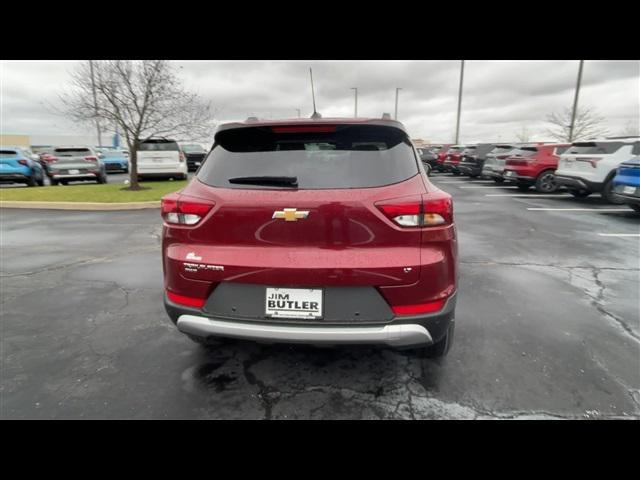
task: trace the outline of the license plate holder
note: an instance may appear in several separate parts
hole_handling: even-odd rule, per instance
[[[81,172],[77,169],[70,169],[69,172],[69,174],[74,175],[78,174]]]
[[[318,319],[322,318],[323,312],[323,289],[318,289],[267,287],[265,291],[265,313],[266,317],[279,318],[314,319]]]
[[[622,190],[622,193],[627,194],[635,194],[636,188],[637,187],[629,186],[624,186]]]

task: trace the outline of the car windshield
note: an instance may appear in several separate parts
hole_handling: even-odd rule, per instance
[[[514,149],[510,154],[516,156],[526,157],[535,155],[538,151],[539,150],[535,147],[522,147]]]
[[[58,156],[65,156],[69,157],[74,156],[85,156],[93,154],[90,149],[76,148],[56,148],[54,153]]]
[[[491,150],[490,154],[495,155],[502,155],[511,152],[514,148],[513,146],[509,145],[499,145],[501,146],[497,146]]]
[[[178,143],[171,141],[157,141],[149,140],[141,143],[138,150],[141,151],[179,151]]]
[[[14,150],[1,150],[0,153],[0,158],[7,158],[14,157],[19,155],[18,151]]]
[[[206,152],[202,146],[195,144],[189,144],[185,145],[182,145],[182,150],[187,153],[206,153]]]
[[[278,127],[254,127],[225,130],[216,134],[216,143],[198,174],[198,179],[209,185],[230,188],[250,188],[245,184],[239,184],[228,180],[264,178],[294,178],[299,189],[360,188],[387,185],[405,180],[419,173],[411,142],[404,131],[394,128],[370,125],[339,125],[327,127],[325,132],[306,132],[296,129],[292,133],[279,131]]]
[[[622,142],[581,142],[579,143],[573,143],[565,153],[568,154],[612,154],[625,144]]]
[[[104,158],[121,158],[124,156],[122,151],[116,150],[105,150],[101,152],[103,154]]]

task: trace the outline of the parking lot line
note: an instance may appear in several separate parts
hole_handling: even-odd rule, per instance
[[[534,211],[589,211],[594,212],[592,211],[603,212],[631,212],[632,210],[624,208],[615,209],[613,208],[527,208],[527,210]]]
[[[598,233],[599,236],[612,237],[640,237],[640,234],[614,234]]]
[[[458,188],[465,189],[515,189],[518,187],[516,186],[462,186]]]
[[[525,198],[529,197],[533,198],[540,197],[552,197],[557,198],[568,197],[572,197],[572,194],[485,194],[485,196],[490,197],[521,197]]]

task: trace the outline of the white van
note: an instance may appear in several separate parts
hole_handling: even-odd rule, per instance
[[[185,156],[176,141],[160,137],[162,138],[150,138],[141,142],[137,151],[137,170],[139,178],[162,178],[187,179],[187,165]]]

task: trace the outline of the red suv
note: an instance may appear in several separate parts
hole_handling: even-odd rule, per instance
[[[550,193],[555,192],[558,188],[554,173],[558,166],[559,156],[572,145],[568,144],[540,144],[536,146],[529,146],[521,147],[506,159],[503,178],[508,181],[514,181],[520,190],[526,191],[533,185],[537,191],[544,193]]]
[[[461,173],[457,168],[457,167],[461,160],[462,154],[466,147],[462,145],[454,145],[447,151],[442,162],[444,171],[453,173],[455,175],[460,175]]]
[[[385,119],[321,119],[250,121],[220,125],[215,135],[215,143],[195,177],[183,190],[162,198],[163,234],[162,247],[166,310],[178,329],[199,343],[215,343],[221,336],[272,343],[286,342],[316,344],[375,344],[416,349],[430,356],[444,355],[452,344],[457,282],[457,244],[451,196],[431,184],[402,123]]]

